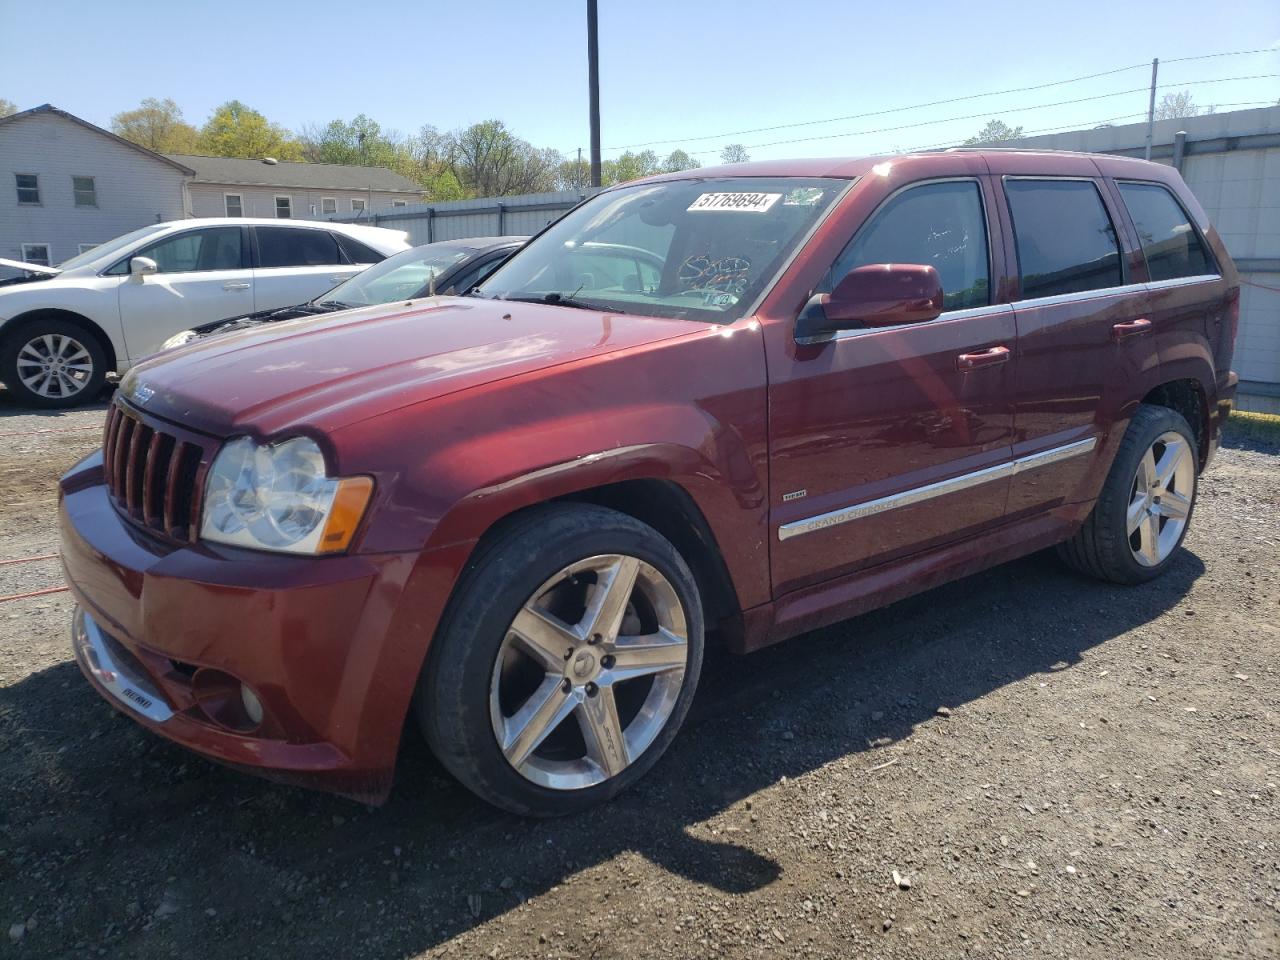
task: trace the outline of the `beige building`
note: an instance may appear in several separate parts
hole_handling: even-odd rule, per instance
[[[188,216],[200,217],[241,216],[313,219],[336,215],[347,217],[368,210],[401,206],[422,201],[422,189],[412,181],[386,168],[181,155],[167,155],[167,159],[195,171],[186,183]]]

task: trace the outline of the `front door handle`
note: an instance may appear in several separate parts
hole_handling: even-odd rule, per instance
[[[223,284],[223,289],[229,291],[250,289],[251,285],[249,282],[244,282],[228,281]]]
[[[1131,321],[1114,324],[1112,329],[1114,339],[1121,340],[1131,336],[1138,335],[1144,333],[1150,329],[1152,325],[1149,319],[1141,318]]]
[[[1009,348],[1002,346],[995,346],[987,349],[970,353],[964,353],[957,356],[957,366],[961,371],[1002,364],[1008,361],[1010,354]]]

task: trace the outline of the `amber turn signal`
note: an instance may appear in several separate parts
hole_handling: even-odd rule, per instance
[[[326,523],[317,548],[318,553],[331,553],[345,550],[350,543],[364,514],[373,491],[373,480],[368,477],[353,477],[340,480]]]

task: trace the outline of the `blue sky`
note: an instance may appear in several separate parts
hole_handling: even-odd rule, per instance
[[[1034,2],[872,4],[826,0],[650,0],[600,0],[603,143],[610,158],[623,146],[652,142],[660,154],[680,145],[708,163],[728,141],[747,144],[753,158],[855,154],[945,144],[977,131],[990,116],[1031,130],[1130,122],[1145,114],[1150,61],[1262,48],[1264,53],[1164,64],[1160,92],[1190,90],[1200,105],[1280,100],[1277,77],[1214,83],[1200,81],[1280,73],[1280,4],[1273,0],[1230,0],[1230,16],[1206,16],[1206,5],[1182,0],[1152,4],[1082,2],[1039,9]],[[102,125],[146,96],[172,97],[197,126],[223,101],[236,97],[290,128],[366,113],[386,127],[412,133],[425,123],[447,130],[486,118],[500,118],[522,138],[571,154],[588,146],[584,0],[341,3],[331,0],[194,3],[62,0],[41,5],[0,0],[0,24],[28,23],[29,30],[0,29],[0,95],[24,108],[48,102]],[[780,130],[743,133],[737,131],[862,114],[948,98],[1039,84],[1140,64],[1144,66],[1069,85]]]

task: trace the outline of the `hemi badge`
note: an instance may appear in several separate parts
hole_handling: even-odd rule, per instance
[[[807,489],[802,489],[784,494],[782,498],[783,502],[787,502],[797,500],[803,498],[807,495]]]

